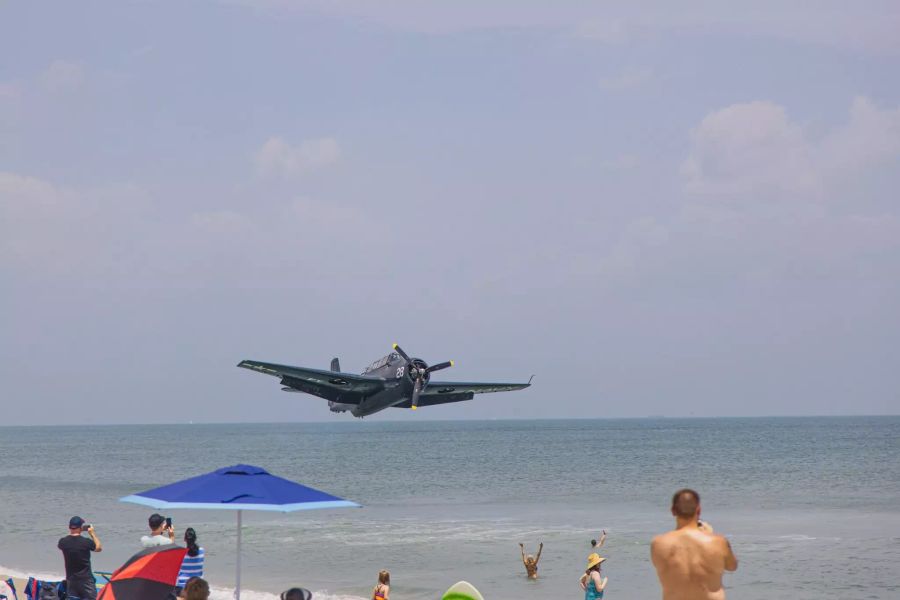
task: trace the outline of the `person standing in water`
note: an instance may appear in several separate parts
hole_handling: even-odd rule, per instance
[[[587,568],[579,581],[582,589],[585,593],[585,600],[599,600],[603,598],[604,592],[608,582],[608,577],[601,577],[601,564],[607,559],[596,553],[591,553],[588,558]]]
[[[725,593],[722,581],[724,571],[736,571],[738,564],[727,538],[713,533],[709,525],[700,521],[700,495],[692,489],[683,489],[676,492],[672,499],[671,513],[676,518],[676,529],[655,537],[651,545],[651,559],[656,569],[662,590],[662,600],[725,600]]]
[[[540,559],[543,546],[542,541],[539,545],[539,549],[536,556],[528,555],[525,554],[524,544],[520,543],[522,561],[526,569],[528,579],[536,579],[538,576],[537,571],[538,567],[538,563]]]
[[[386,570],[379,571],[378,582],[373,589],[372,600],[389,600],[390,582],[390,573]]]
[[[605,530],[602,531],[599,541],[595,539],[591,539],[591,548],[593,552],[597,552],[604,544],[606,540],[607,534]]]

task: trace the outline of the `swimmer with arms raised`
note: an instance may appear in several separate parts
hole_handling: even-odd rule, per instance
[[[673,495],[671,511],[676,520],[676,529],[655,537],[651,545],[651,557],[661,583],[663,600],[725,600],[725,593],[722,580],[724,571],[736,571],[737,560],[726,537],[711,533],[711,528],[699,521],[701,511],[699,493],[689,489],[681,489]]]
[[[543,543],[541,542],[536,556],[528,555],[525,554],[524,544],[520,543],[521,554],[523,563],[526,569],[528,579],[535,579],[538,577],[537,572],[538,563],[540,559],[543,546]]]

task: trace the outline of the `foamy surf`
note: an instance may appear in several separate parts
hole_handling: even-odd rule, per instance
[[[0,565],[0,575],[2,575],[4,580],[9,577],[16,579],[23,579],[27,580],[30,576],[40,580],[53,581],[61,581],[65,576],[55,573],[37,571],[28,573],[15,569]]]
[[[37,571],[27,573],[17,569],[10,568],[0,565],[0,572],[4,580],[8,577],[15,579],[26,580],[30,577],[47,581],[59,581],[64,578],[63,574]],[[274,593],[258,591],[250,589],[241,589],[241,600],[279,600],[279,595]],[[318,600],[368,600],[360,596],[341,594],[334,594],[324,590],[317,591],[313,589],[313,599]],[[234,600],[234,588],[211,586],[210,600]],[[24,594],[19,589],[19,597],[24,599]]]
[[[241,592],[241,600],[279,600],[279,594],[242,589]],[[331,594],[327,591],[317,591],[313,590],[313,596],[314,600],[369,600],[360,596],[336,594]],[[226,588],[212,587],[210,595],[210,600],[233,600],[234,588]]]

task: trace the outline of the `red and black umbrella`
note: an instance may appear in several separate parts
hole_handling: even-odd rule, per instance
[[[134,555],[110,577],[109,583],[105,585],[98,597],[98,600],[165,600],[174,588],[187,548],[172,544],[144,549]]]

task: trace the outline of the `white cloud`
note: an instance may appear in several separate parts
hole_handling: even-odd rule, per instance
[[[849,122],[826,137],[816,150],[818,160],[825,172],[856,170],[879,166],[887,161],[900,162],[900,108],[884,110],[878,108],[866,97],[856,97],[851,105]]]
[[[709,114],[691,134],[691,153],[682,166],[682,172],[686,179],[688,190],[694,193],[733,194],[754,193],[767,196],[775,190],[793,192],[809,192],[818,187],[818,174],[813,167],[809,146],[800,127],[790,121],[784,108],[771,102],[759,101],[733,105]]]
[[[0,171],[0,269],[30,279],[102,286],[121,281],[129,285],[196,286],[212,282],[230,282],[236,273],[266,281],[292,269],[307,272],[327,270],[329,264],[318,260],[325,253],[337,260],[352,261],[372,247],[396,236],[384,234],[395,225],[348,204],[305,197],[261,206],[245,200],[240,206],[255,206],[251,211],[222,207],[199,211],[186,204],[182,211],[159,204],[143,190],[130,185],[79,187],[60,185],[34,177]]]
[[[55,92],[78,88],[85,82],[85,71],[83,65],[77,62],[61,60],[56,60],[42,73],[39,78],[42,84],[48,91]]]
[[[764,101],[733,105],[709,113],[691,133],[689,154],[681,168],[684,185],[671,214],[639,218],[623,228],[602,254],[574,263],[577,270],[604,287],[658,285],[650,282],[666,282],[680,289],[769,286],[772,290],[789,289],[801,279],[820,292],[835,293],[850,279],[873,288],[900,274],[900,205],[893,199],[883,201],[900,181],[900,109],[881,109],[865,98],[854,99],[846,124],[816,137],[809,134],[779,105]],[[870,179],[879,183],[867,188]]]
[[[142,216],[148,204],[145,192],[131,185],[111,185],[87,189],[75,189],[56,185],[38,178],[0,171],[0,264],[50,273],[78,268],[111,266],[134,245],[132,241],[147,229]]]
[[[700,194],[753,196],[756,201],[768,199],[819,199],[827,195],[827,181],[854,176],[861,170],[878,167],[891,162],[900,166],[900,109],[878,109],[868,98],[858,97],[852,103],[847,124],[827,134],[819,140],[811,139],[798,124],[790,120],[784,107],[765,101],[732,105],[707,115],[691,134],[691,152],[680,168],[689,192]]]
[[[257,172],[264,176],[274,176],[291,177],[318,170],[333,164],[339,160],[341,152],[338,142],[330,137],[306,140],[301,141],[299,145],[292,145],[279,137],[270,137],[256,153],[255,160]]]

